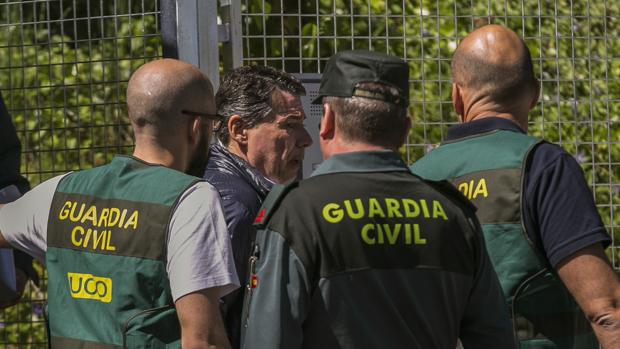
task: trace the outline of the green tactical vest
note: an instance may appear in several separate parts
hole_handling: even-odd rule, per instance
[[[598,345],[587,320],[550,265],[536,243],[530,240],[522,220],[522,193],[524,185],[524,167],[530,151],[542,140],[520,133],[500,130],[444,143],[411,166],[411,171],[424,178],[434,180],[449,180],[478,207],[477,215],[482,226],[487,249],[502,286],[512,317],[516,336],[520,342],[520,348],[595,349]]]
[[[131,157],[116,156],[110,164],[89,170],[69,174],[60,181],[54,196],[49,218],[46,260],[48,275],[49,322],[51,348],[107,349],[126,348],[180,348],[180,332],[166,271],[166,253],[167,229],[174,206],[182,193],[199,179],[162,166],[149,165]]]

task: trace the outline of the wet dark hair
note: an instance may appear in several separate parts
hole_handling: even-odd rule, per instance
[[[222,143],[228,144],[229,140],[228,130],[226,126],[229,117],[233,115],[239,115],[246,126],[251,128],[261,123],[270,121],[274,116],[272,112],[271,97],[274,90],[278,89],[298,96],[305,95],[306,91],[301,82],[292,75],[270,67],[260,66],[244,66],[235,69],[225,75],[215,97],[217,109],[217,113],[225,117],[224,124],[216,134]]]

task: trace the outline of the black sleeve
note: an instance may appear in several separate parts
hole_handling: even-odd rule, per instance
[[[33,257],[24,252],[20,250],[14,249],[14,258],[15,268],[19,269],[25,273],[31,281],[32,280],[39,287],[39,275],[36,271],[33,266]]]
[[[550,263],[554,267],[566,257],[584,248],[596,243],[602,243],[603,247],[607,247],[611,241],[602,222],[596,207],[593,196],[585,180],[581,167],[573,157],[558,146],[547,143],[542,143],[535,149],[528,162],[526,176],[524,221],[530,236],[542,246]]]

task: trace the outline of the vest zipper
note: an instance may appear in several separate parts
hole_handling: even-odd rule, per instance
[[[249,309],[254,288],[256,288],[258,284],[258,280],[256,274],[256,265],[260,257],[260,252],[259,245],[255,242],[251,256],[249,260],[249,272],[250,278],[246,285],[243,310],[245,313],[243,316],[243,328],[247,328],[250,313]]]
[[[122,349],[126,349],[126,341],[128,326],[131,321],[140,316],[165,310],[174,307],[171,305],[167,305],[161,307],[149,309],[144,310],[136,313],[127,319],[123,326],[122,335]]]

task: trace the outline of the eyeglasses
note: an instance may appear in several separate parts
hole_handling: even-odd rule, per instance
[[[219,114],[212,114],[197,112],[186,110],[181,110],[181,113],[186,115],[200,117],[213,121],[213,132],[218,132],[224,123],[224,121],[225,117]]]

